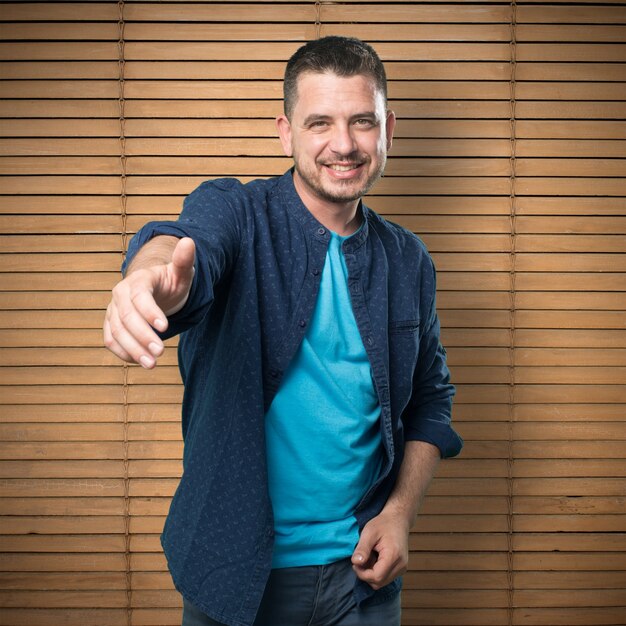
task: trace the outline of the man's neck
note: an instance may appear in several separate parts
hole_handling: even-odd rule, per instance
[[[295,189],[305,206],[314,217],[322,224],[330,230],[344,237],[354,234],[360,227],[362,223],[362,215],[359,209],[360,199],[343,203],[339,202],[333,202],[324,200],[313,194],[306,184],[301,180],[297,172],[294,171],[293,177]]]

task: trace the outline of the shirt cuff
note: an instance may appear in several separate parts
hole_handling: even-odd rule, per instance
[[[405,431],[405,440],[410,441],[414,440],[427,442],[435,446],[439,449],[442,458],[448,458],[453,457],[459,454],[463,446],[463,440],[453,428],[447,423],[432,419],[421,420],[420,425],[407,427]]]
[[[139,230],[131,240],[128,249],[122,268],[123,275],[139,250],[154,237],[163,235],[176,237],[180,239],[190,236],[186,230],[180,227],[174,222],[149,222]],[[180,311],[168,316],[168,327],[166,331],[155,330],[158,336],[165,340],[184,331],[191,323],[195,323],[197,315],[189,314],[195,309],[194,304],[199,298],[198,264],[199,256],[197,248],[196,252],[195,271],[189,295],[185,304]]]

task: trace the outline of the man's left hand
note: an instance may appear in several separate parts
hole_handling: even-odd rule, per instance
[[[358,578],[369,584],[375,591],[383,587],[405,572],[408,564],[408,549],[409,525],[405,517],[397,512],[383,511],[377,516],[373,518],[364,526],[360,539],[352,557],[352,564]]]

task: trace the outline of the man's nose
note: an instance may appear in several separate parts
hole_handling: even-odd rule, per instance
[[[333,129],[329,148],[335,153],[343,156],[347,156],[353,153],[356,149],[356,143],[352,127],[348,124],[343,125],[336,125]]]

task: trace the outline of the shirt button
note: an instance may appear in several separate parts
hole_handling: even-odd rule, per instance
[[[319,269],[314,269],[312,272],[312,273],[314,276],[318,276],[320,273]]]
[[[304,320],[300,320],[299,322],[299,326],[303,328],[306,326],[306,321]]]
[[[368,336],[366,340],[369,346],[373,345],[374,341],[372,337],[373,336]]]
[[[318,228],[317,233],[320,235],[324,235],[326,232],[327,231],[323,228]]]

